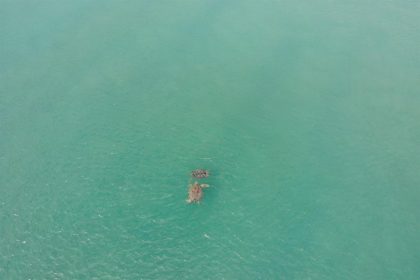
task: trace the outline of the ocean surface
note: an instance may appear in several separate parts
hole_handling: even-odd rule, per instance
[[[218,1],[181,0],[177,1],[62,1],[0,0],[0,279],[335,279],[420,279],[420,1],[408,0]],[[208,168],[212,175],[202,181],[211,185],[200,204],[185,203],[190,171],[196,168]]]

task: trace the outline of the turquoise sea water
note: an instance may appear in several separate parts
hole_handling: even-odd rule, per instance
[[[303,1],[80,1],[18,1],[0,0],[0,279],[420,279],[420,5],[418,1],[345,1],[325,0]],[[185,204],[190,169],[205,167],[212,171],[202,204]]]

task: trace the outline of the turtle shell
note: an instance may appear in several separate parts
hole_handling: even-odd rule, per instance
[[[190,185],[189,191],[188,193],[188,197],[187,201],[191,203],[192,202],[196,202],[200,201],[203,195],[203,192],[201,186],[197,183],[192,184],[194,185]]]

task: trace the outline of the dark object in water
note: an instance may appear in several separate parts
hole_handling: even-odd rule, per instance
[[[192,177],[200,179],[201,178],[205,178],[209,176],[210,175],[208,170],[202,169],[196,169],[191,172],[191,175]]]
[[[206,188],[210,186],[207,184],[199,184],[197,181],[193,184],[191,184],[189,185],[188,198],[186,201],[189,203],[195,202],[199,203],[203,196],[203,190],[201,189]]]

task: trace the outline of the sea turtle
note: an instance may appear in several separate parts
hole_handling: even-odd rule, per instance
[[[189,185],[188,198],[186,201],[189,203],[195,202],[199,202],[202,199],[203,195],[203,190],[201,189],[206,188],[210,186],[207,184],[199,184],[197,181],[193,184],[191,184]]]
[[[198,178],[199,179],[208,177],[210,174],[208,170],[202,169],[196,169],[191,172],[191,176],[195,178]]]

